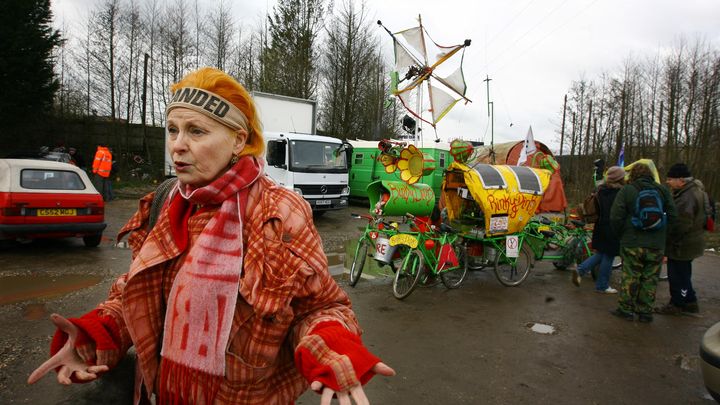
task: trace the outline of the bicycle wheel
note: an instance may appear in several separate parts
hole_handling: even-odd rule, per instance
[[[528,276],[531,264],[532,253],[527,245],[522,245],[517,258],[508,258],[504,251],[498,251],[495,259],[494,268],[495,275],[500,283],[506,286],[516,286],[522,283]]]
[[[417,250],[412,250],[405,258],[401,267],[395,274],[395,277],[393,283],[393,295],[398,299],[403,299],[410,295],[416,286],[420,278],[423,271],[423,258],[421,253]]]
[[[466,277],[468,268],[467,249],[463,243],[457,242],[452,246],[458,259],[459,267],[441,271],[440,276],[442,282],[447,289],[454,289],[460,287],[460,286]]]
[[[358,242],[353,260],[350,271],[349,284],[350,286],[354,287],[360,279],[367,256],[369,242],[365,238],[361,238]]]
[[[405,258],[411,250],[410,246],[404,245],[398,245],[396,252],[393,256],[392,261],[388,265],[393,273],[396,273],[401,266]]]

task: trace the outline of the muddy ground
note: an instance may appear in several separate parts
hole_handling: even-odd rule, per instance
[[[390,278],[362,279],[355,288],[349,287],[343,274],[335,278],[347,290],[365,332],[363,339],[370,349],[399,372],[394,378],[376,378],[365,388],[373,404],[470,404],[491,403],[696,404],[713,403],[704,390],[698,363],[698,344],[705,330],[720,319],[720,258],[709,254],[695,261],[693,278],[700,300],[700,316],[667,317],[657,316],[652,324],[633,323],[613,318],[608,312],[615,307],[616,296],[596,294],[589,279],[578,289],[569,282],[569,273],[554,270],[550,264],[540,262],[520,287],[510,288],[499,285],[491,270],[473,271],[461,289],[448,291],[441,285],[419,288],[403,302],[392,297]],[[46,317],[54,312],[74,317],[88,311],[105,296],[112,280],[128,268],[131,253],[106,238],[97,249],[85,249],[79,239],[3,246],[0,251],[0,404],[127,404],[132,384],[132,358],[125,361],[117,370],[94,383],[62,388],[51,375],[30,387],[25,382],[30,372],[46,358],[53,327]],[[315,220],[332,265],[342,263],[345,243],[359,235],[358,221],[349,220],[349,211],[363,211],[360,205],[347,210],[331,212]],[[107,205],[108,236],[116,233],[135,208],[134,200],[116,200]],[[553,334],[535,333],[530,328],[537,323],[553,326]],[[320,398],[310,391],[297,404],[317,404]],[[658,302],[668,301],[667,283],[659,283]]]

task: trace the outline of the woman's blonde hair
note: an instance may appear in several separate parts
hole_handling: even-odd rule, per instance
[[[252,98],[248,92],[242,85],[229,75],[218,69],[209,67],[205,67],[189,73],[178,82],[170,86],[170,91],[173,93],[179,89],[185,87],[195,87],[210,91],[222,97],[236,106],[244,114],[247,119],[248,125],[248,134],[245,146],[239,156],[252,155],[259,158],[264,152],[264,140],[262,134],[262,126],[260,121]]]

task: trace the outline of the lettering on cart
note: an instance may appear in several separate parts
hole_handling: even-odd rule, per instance
[[[387,186],[391,193],[391,200],[399,199],[403,200],[407,203],[416,202],[424,202],[428,205],[434,203],[434,194],[431,188],[416,188],[405,185],[398,186],[394,184],[388,184]]]
[[[516,218],[520,210],[530,214],[535,212],[536,204],[535,197],[526,197],[523,195],[509,196],[505,196],[502,198],[496,198],[492,195],[488,195],[487,201],[492,212],[507,212],[510,218]]]

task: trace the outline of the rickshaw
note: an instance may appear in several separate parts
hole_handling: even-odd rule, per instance
[[[523,244],[523,230],[528,222],[533,218],[550,181],[550,170],[522,166],[480,164],[466,165],[459,158],[447,168],[442,187],[442,198],[450,224],[459,231],[466,243],[468,261],[478,259],[483,263],[492,264],[498,281],[506,286],[517,286],[525,280],[536,256],[529,244]]]
[[[458,288],[464,280],[467,270],[464,259],[465,255],[464,241],[452,227],[444,224],[436,226],[431,219],[432,213],[435,208],[435,196],[431,187],[421,183],[411,184],[401,181],[382,180],[370,184],[367,189],[370,204],[376,214],[403,217],[403,224],[387,239],[377,237],[375,246],[376,250],[375,260],[388,262],[398,257],[401,264],[398,269],[394,267],[393,294],[397,299],[403,299],[410,295],[419,283],[424,284],[436,277],[449,289]]]

